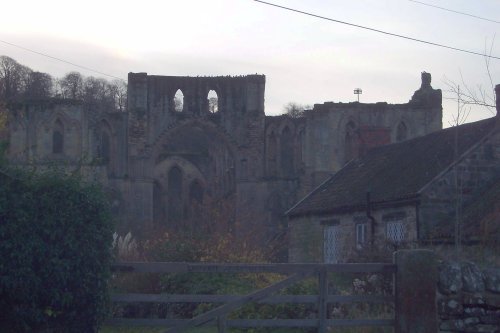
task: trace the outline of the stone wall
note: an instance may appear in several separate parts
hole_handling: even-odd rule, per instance
[[[373,233],[372,224],[366,215],[366,211],[356,211],[351,213],[293,218],[289,222],[289,262],[324,262],[324,229],[333,223],[340,229],[340,236],[338,240],[339,258],[338,262],[358,262],[391,261],[392,253],[395,249],[413,247],[417,239],[416,204],[409,204],[405,206],[374,209],[371,214],[375,221]],[[387,237],[387,224],[396,221],[403,223],[403,242],[396,244],[392,243]],[[357,224],[366,224],[364,243],[358,245],[357,238]],[[374,248],[371,247],[372,234],[374,238]]]
[[[440,332],[500,332],[500,268],[481,269],[472,262],[442,262],[439,268],[439,278],[437,290],[437,299],[439,323]]]
[[[500,133],[492,136],[468,152],[464,158],[457,163],[455,167],[450,167],[441,176],[436,178],[421,194],[421,202],[419,214],[420,226],[419,224],[421,238],[430,238],[440,236],[434,234],[439,225],[440,232],[445,232],[445,226],[450,227],[455,212],[457,200],[466,206],[498,178],[500,171]],[[456,172],[458,176],[458,186],[455,180]]]

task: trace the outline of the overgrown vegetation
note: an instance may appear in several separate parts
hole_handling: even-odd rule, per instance
[[[79,177],[72,175],[65,175],[55,170],[41,173],[11,170],[2,165],[0,169],[0,258],[0,309],[1,315],[0,332],[96,332],[106,315],[108,308],[107,283],[111,258],[112,227],[107,201],[100,188],[95,185],[86,183]]]
[[[272,247],[263,247],[256,243],[246,242],[244,237],[238,237],[231,233],[220,231],[212,234],[202,233],[173,233],[155,231],[157,236],[141,244],[138,251],[123,259],[178,262],[237,262],[256,263],[269,262],[269,256],[272,252]],[[284,275],[267,273],[201,273],[167,274],[119,273],[114,276],[113,283],[114,292],[121,293],[176,294],[220,295],[245,295],[284,279]],[[114,306],[113,310],[115,317],[134,318],[155,318],[188,319],[201,314],[222,304],[219,303],[122,303]],[[317,317],[317,303],[294,304],[290,303],[277,304],[250,303],[230,313],[227,319],[309,319]],[[392,293],[391,280],[386,277],[362,274],[330,274],[329,290],[331,294],[343,295],[352,294],[363,294],[386,295]],[[329,318],[341,319],[356,318],[390,318],[393,312],[392,305],[356,303],[351,305],[339,304],[330,304],[328,310]],[[279,292],[286,295],[318,295],[318,277],[311,277]],[[316,329],[265,328],[243,330],[231,329],[230,332],[312,332]],[[362,332],[385,332],[383,328],[371,328]],[[140,332],[156,332],[154,328],[141,328]],[[107,326],[103,332],[119,332]],[[200,327],[208,332],[214,331],[213,327]],[[349,327],[339,332],[351,332]]]
[[[32,69],[19,63],[15,60],[6,56],[0,56],[0,104],[4,103],[9,105],[21,102],[54,98],[78,100],[93,108],[100,108],[109,112],[114,111],[125,111],[126,107],[127,89],[127,85],[125,81],[116,79],[112,81],[108,81],[102,78],[98,78],[90,76],[86,77],[78,72],[70,72],[61,78],[54,78],[49,74],[32,70]]]

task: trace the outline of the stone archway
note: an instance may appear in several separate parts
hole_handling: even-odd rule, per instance
[[[236,190],[236,183],[235,179],[236,167],[235,163],[236,157],[234,146],[227,136],[214,125],[195,120],[184,123],[170,130],[162,138],[152,149],[152,157],[155,163],[154,170],[154,181],[156,185],[154,193],[154,210],[157,214],[154,221],[175,229],[186,228],[196,229],[195,224],[211,224],[209,211],[216,209],[209,206],[235,194]],[[199,221],[201,216],[208,221]]]

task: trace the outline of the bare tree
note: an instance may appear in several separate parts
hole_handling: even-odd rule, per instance
[[[0,98],[4,100],[12,100],[20,98],[25,90],[26,86],[27,78],[32,70],[20,64],[12,58],[5,56],[0,56],[0,78],[2,90],[0,93]]]
[[[487,108],[494,116],[496,107],[496,101],[495,86],[492,75],[491,66],[491,57],[495,39],[494,37],[488,48],[487,40],[485,43],[485,53],[484,62],[486,70],[488,82],[487,88],[480,85],[472,86],[466,83],[461,71],[460,74],[460,83],[455,82],[445,77],[444,82],[448,88],[447,91],[451,95],[448,99],[456,100],[457,104],[456,113],[452,115],[452,120],[449,125],[455,127],[454,148],[454,160],[458,161],[458,148],[460,133],[460,125],[466,122],[471,110],[472,105]],[[456,163],[454,169],[455,204],[454,221],[454,235],[455,255],[459,258],[462,248],[462,237],[463,193],[463,177],[464,173]]]
[[[292,102],[288,102],[283,108],[284,114],[286,114],[294,118],[302,117],[304,115],[304,111],[311,108],[311,106],[307,105],[303,105],[298,103]]]
[[[39,99],[51,97],[53,95],[53,91],[54,81],[51,75],[44,73],[31,71],[27,77],[26,87],[25,88],[24,97],[30,99]]]
[[[115,110],[122,112],[126,110],[127,100],[127,85],[124,81],[120,80],[115,80],[108,84],[109,95],[114,99]]]
[[[58,84],[60,95],[64,98],[79,99],[83,98],[83,85],[84,79],[82,75],[78,72],[73,72],[66,74],[62,79],[58,80]]]
[[[451,96],[446,99],[458,100],[457,101],[462,109],[457,116],[459,119],[453,119],[454,126],[458,120],[458,124],[465,122],[464,115],[470,113],[465,109],[473,105],[485,107],[487,109],[493,114],[495,114],[496,95],[494,91],[495,87],[494,81],[492,76],[491,63],[491,56],[494,46],[495,38],[494,36],[489,48],[486,40],[485,43],[485,52],[484,63],[487,75],[488,83],[487,88],[480,84],[474,86],[467,83],[460,70],[460,82],[456,82],[445,77],[443,81],[447,87],[447,91]]]

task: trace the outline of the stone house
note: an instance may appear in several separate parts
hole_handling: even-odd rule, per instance
[[[365,155],[351,161],[306,196],[287,212],[289,232],[289,260],[293,262],[321,261],[328,262],[344,262],[370,259],[366,257],[402,246],[419,246],[426,244],[454,240],[456,213],[462,226],[456,229],[462,242],[476,241],[485,233],[498,232],[500,223],[498,205],[500,189],[500,117],[497,104],[497,117],[442,130],[417,138],[371,149]],[[498,102],[500,84],[497,88]]]
[[[123,229],[138,234],[150,227],[163,226],[173,230],[208,227],[211,214],[221,216],[235,226],[258,230],[260,239],[267,240],[286,231],[285,210],[351,159],[363,153],[371,147],[421,136],[442,129],[441,91],[430,86],[430,74],[423,72],[421,86],[407,104],[373,103],[332,103],[317,104],[302,117],[266,116],[264,111],[265,75],[203,77],[154,76],[143,73],[128,73],[128,112],[109,112],[79,101],[54,99],[42,101],[30,101],[9,107],[9,157],[12,163],[19,165],[33,164],[40,165],[57,163],[77,167],[84,165],[98,171],[100,180],[109,188],[113,196],[115,212]]]

